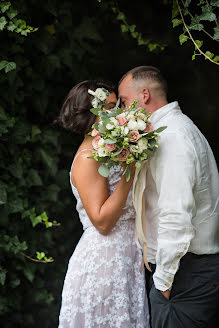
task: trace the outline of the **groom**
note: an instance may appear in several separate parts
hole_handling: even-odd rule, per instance
[[[202,327],[215,328],[218,324],[216,316],[219,311],[219,196],[219,179],[218,172],[214,157],[208,142],[191,120],[183,114],[177,101],[168,104],[166,82],[158,69],[150,66],[140,66],[129,71],[122,77],[119,83],[119,96],[123,109],[137,99],[139,107],[146,107],[146,112],[152,112],[151,119],[154,129],[163,126],[168,127],[160,136],[159,147],[154,156],[148,163],[145,196],[146,220],[146,233],[148,261],[153,273],[146,272],[149,278],[147,286],[150,290],[149,299],[151,307],[151,314],[152,328],[189,328]]]

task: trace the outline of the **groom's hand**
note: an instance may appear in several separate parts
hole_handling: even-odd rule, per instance
[[[165,290],[167,291],[160,291],[163,295],[165,298],[169,300],[170,296],[170,290]]]

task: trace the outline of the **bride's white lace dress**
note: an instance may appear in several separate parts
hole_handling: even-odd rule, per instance
[[[83,206],[76,188],[72,184],[72,190],[77,200],[77,210],[84,228],[84,232],[69,262],[64,284],[62,295],[62,304],[59,319],[59,328],[144,328],[149,327],[149,317],[147,297],[145,286],[144,269],[141,273],[139,270],[142,260],[142,251],[136,246],[135,237],[135,211],[132,205],[131,192],[129,194],[123,214],[108,236],[104,236],[98,232],[89,219]],[[119,167],[111,168],[108,180],[110,193],[112,193],[120,179],[122,173]]]

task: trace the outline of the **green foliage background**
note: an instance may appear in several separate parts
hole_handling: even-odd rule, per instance
[[[82,232],[75,208],[75,201],[70,191],[68,171],[81,138],[52,125],[66,94],[74,84],[85,79],[98,78],[109,79],[116,83],[123,73],[134,66],[143,65],[155,65],[162,70],[167,79],[169,87],[169,101],[178,100],[184,112],[191,117],[208,139],[217,158],[219,153],[216,148],[218,137],[218,67],[202,59],[191,61],[192,44],[179,45],[177,31],[172,29],[171,14],[172,1],[146,2],[142,0],[137,0],[130,5],[125,1],[119,1],[120,6],[125,14],[129,24],[136,24],[138,31],[142,31],[143,38],[165,46],[163,51],[158,47],[151,53],[143,43],[140,47],[130,35],[121,32],[120,23],[105,2],[99,3],[95,0],[72,1],[68,0],[56,1],[49,0],[29,1],[15,0],[12,7],[18,11],[18,17],[39,30],[25,36],[5,29],[1,32],[0,53],[0,61],[5,60],[0,76],[0,218],[0,308],[1,324],[4,328],[19,327],[36,327],[40,324],[44,328],[56,327],[59,313],[62,286],[69,258]],[[54,257],[54,262],[48,264],[31,261],[26,256],[36,258],[36,252],[44,252],[47,257]],[[47,224],[55,220],[61,225]],[[38,259],[44,258],[44,254],[38,254]],[[6,63],[16,63],[16,67],[11,66]],[[212,43],[212,52],[217,53]]]

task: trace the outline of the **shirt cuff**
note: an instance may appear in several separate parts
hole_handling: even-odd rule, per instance
[[[153,274],[154,285],[155,283],[155,288],[162,291],[171,290],[173,281],[174,279],[174,274],[169,273],[165,273],[160,271],[157,269],[156,268],[154,275]]]

